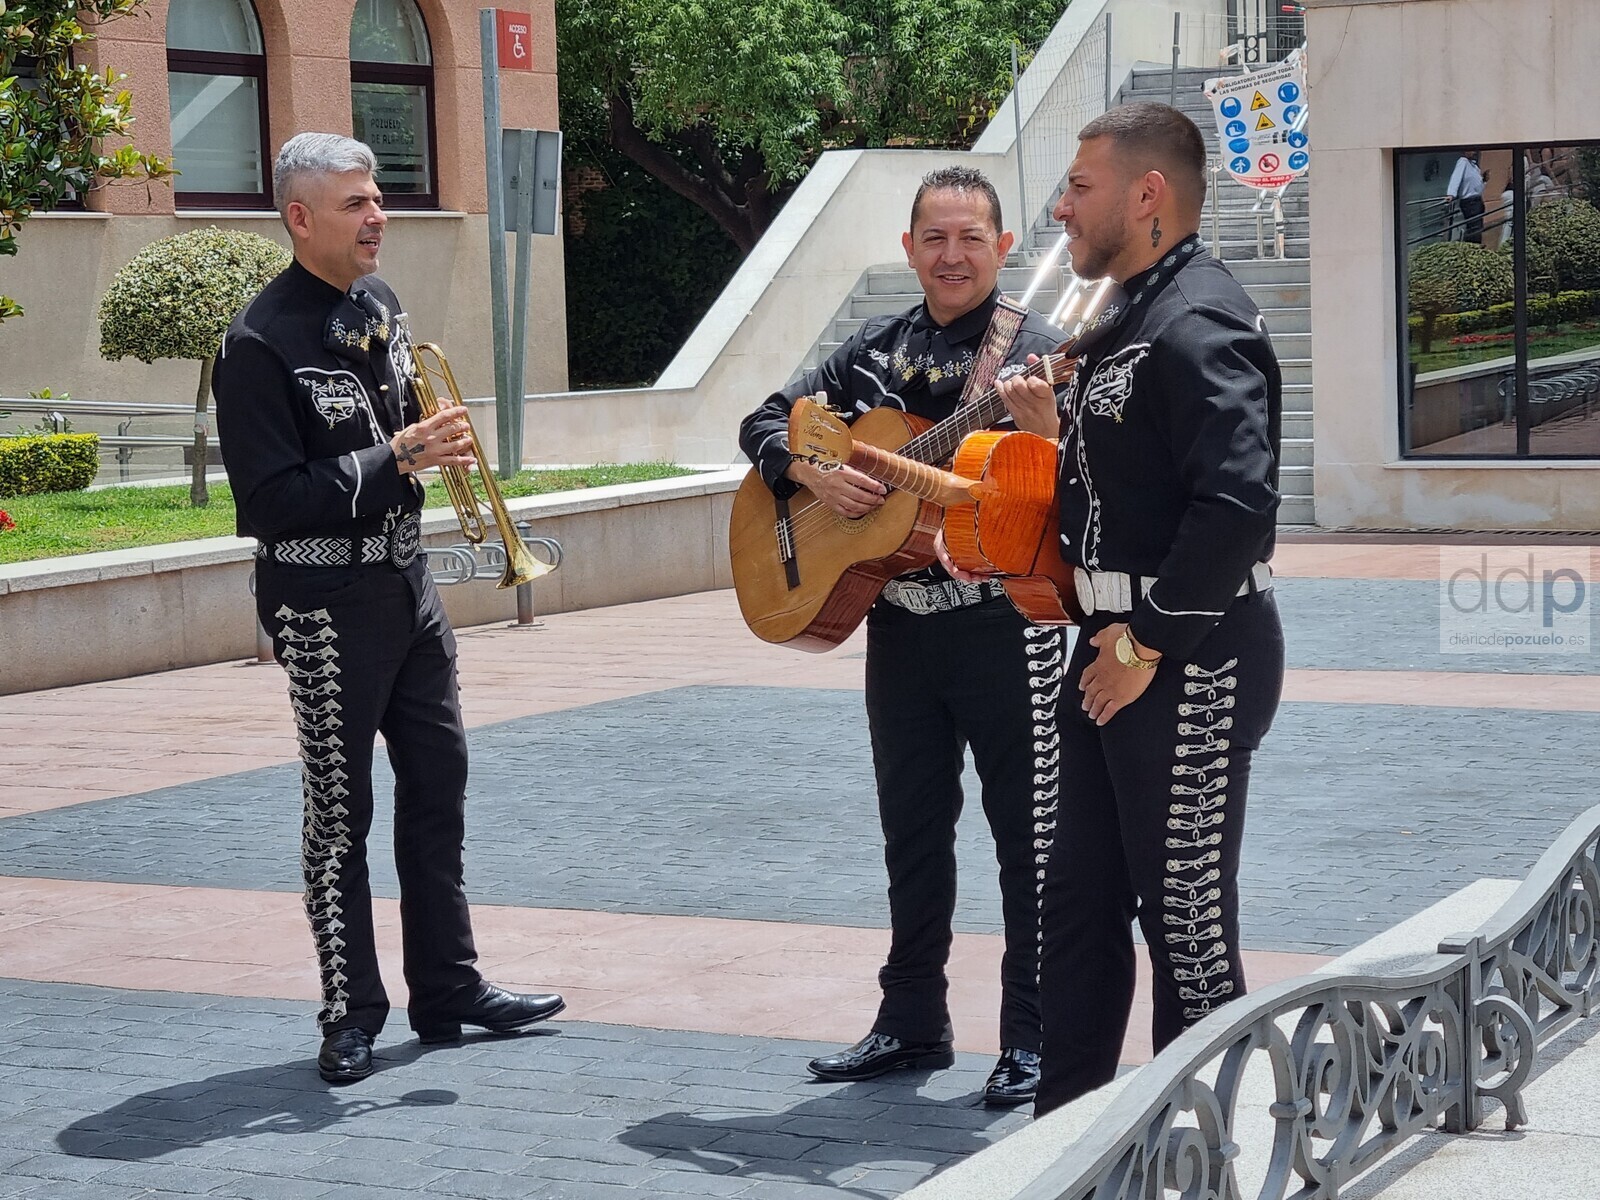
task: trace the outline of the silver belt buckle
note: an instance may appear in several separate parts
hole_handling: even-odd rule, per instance
[[[1096,610],[1095,598],[1092,575],[1083,567],[1074,567],[1074,588],[1081,608],[1085,616],[1093,615]]]
[[[420,548],[420,517],[414,513],[401,518],[388,532],[389,559],[397,569],[405,569],[417,558]]]

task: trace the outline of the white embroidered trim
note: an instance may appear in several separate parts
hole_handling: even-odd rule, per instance
[[[1183,719],[1177,725],[1176,758],[1212,755],[1207,762],[1174,764],[1165,845],[1170,855],[1162,882],[1162,925],[1185,1022],[1199,1021],[1234,992],[1228,946],[1222,935],[1220,850],[1226,813],[1230,740],[1219,736],[1233,728],[1233,717],[1217,715],[1233,707],[1235,699],[1237,659],[1230,659],[1214,672],[1193,663],[1185,664],[1184,695],[1203,699],[1179,704],[1178,713]]]
[[[1060,787],[1060,742],[1057,711],[1065,664],[1064,634],[1060,628],[1027,626],[1024,630],[1032,708],[1034,765],[1032,801],[1036,907],[1041,910],[1046,868],[1056,834]],[[1036,943],[1042,953],[1043,935],[1042,925],[1036,929]],[[1039,983],[1039,963],[1036,957],[1035,978]]]
[[[298,612],[284,605],[274,614],[283,624],[278,634],[284,646],[280,656],[289,678],[289,693],[298,732],[304,800],[301,859],[305,882],[304,905],[316,948],[323,1001],[317,1020],[323,1028],[342,1019],[349,1011],[342,902],[338,881],[343,861],[352,844],[346,800],[343,743],[337,732],[342,727],[337,638],[327,609]]]

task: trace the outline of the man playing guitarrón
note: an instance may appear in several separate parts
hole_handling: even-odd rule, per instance
[[[1205,144],[1192,122],[1166,105],[1139,103],[1118,107],[1086,126],[1055,215],[1066,226],[1074,270],[1083,277],[1109,276],[1123,285],[1129,303],[1118,326],[1076,366],[1059,424],[1018,420],[1034,433],[1061,436],[1058,494],[1063,556],[1073,562],[1084,618],[1060,700],[1061,772],[1073,784],[1044,888],[1041,974],[1045,1059],[1035,1113],[1044,1113],[1114,1078],[1130,1011],[1136,974],[1132,922],[1139,921],[1154,969],[1153,1045],[1159,1050],[1207,1013],[1245,992],[1238,934],[1237,878],[1251,756],[1272,723],[1282,686],[1284,647],[1267,561],[1274,547],[1281,406],[1280,372],[1260,313],[1224,266],[1206,254],[1197,233],[1205,189]],[[1047,399],[1043,384],[1019,379],[999,386],[1020,415],[1024,393]]]
[[[1028,625],[996,584],[961,584],[934,565],[892,580],[868,615],[866,704],[884,835],[892,936],[888,959],[878,975],[884,996],[872,1032],[854,1046],[810,1062],[811,1073],[829,1080],[862,1080],[897,1068],[943,1068],[953,1062],[946,975],[956,891],[955,828],[963,803],[960,781],[965,747],[970,743],[999,862],[1006,944],[1002,967],[1001,1056],[984,1090],[987,1103],[1010,1106],[1032,1100],[1038,1076],[1037,883],[1053,829],[1058,780],[1054,717],[1063,653],[1062,631]],[[971,169],[950,168],[927,175],[916,196],[902,246],[925,294],[924,302],[899,315],[872,318],[821,365],[765,401],[741,426],[741,446],[779,498],[805,487],[841,517],[860,518],[884,503],[884,486],[847,466],[826,472],[791,457],[786,434],[790,409],[798,398],[820,393],[849,420],[885,404],[936,421],[951,415],[979,363],[1015,364],[1058,347],[1061,333],[1034,313],[990,355],[982,351],[999,303],[998,273],[1014,238],[1002,229],[998,199],[989,181]]]

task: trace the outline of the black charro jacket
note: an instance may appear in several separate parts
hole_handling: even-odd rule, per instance
[[[1064,395],[1059,496],[1064,558],[1088,568],[1158,579],[1129,619],[1134,639],[1175,659],[1185,659],[1219,620],[1256,563],[1270,560],[1275,541],[1281,418],[1281,374],[1260,312],[1225,267],[1199,248],[1147,302],[1134,304],[1117,330],[1080,361]]]
[[[268,284],[234,320],[224,338],[213,377],[219,439],[236,506],[238,534],[267,541],[293,537],[352,537],[381,532],[400,516],[420,509],[423,495],[414,477],[400,474],[389,442],[394,433],[419,417],[410,381],[413,369],[411,332],[393,291],[378,276],[366,276],[344,293],[295,262]]]

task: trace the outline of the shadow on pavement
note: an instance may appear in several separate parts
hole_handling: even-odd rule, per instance
[[[876,1197],[899,1194],[911,1186],[912,1177],[926,1176],[992,1144],[998,1137],[990,1128],[1014,1115],[1015,1110],[985,1108],[978,1092],[946,1101],[931,1101],[915,1093],[928,1072],[896,1073],[893,1083],[876,1080],[835,1089],[780,1112],[692,1111],[665,1112],[619,1133],[618,1142],[715,1174],[807,1183],[845,1195]]]
[[[180,1083],[131,1096],[110,1109],[81,1118],[56,1135],[57,1145],[64,1153],[78,1157],[141,1161],[219,1140],[266,1134],[300,1134],[324,1131],[350,1118],[385,1109],[452,1105],[460,1098],[455,1092],[442,1089],[418,1089],[393,1098],[380,1098],[328,1085],[318,1077],[313,1059],[298,1059],[286,1063],[221,1074],[199,1081]],[[429,1049],[413,1042],[380,1050],[377,1054],[378,1074],[419,1059]]]

